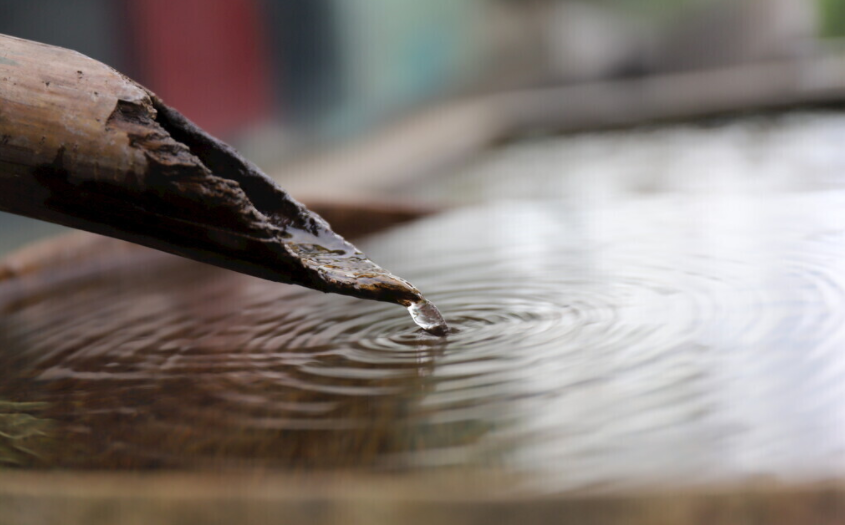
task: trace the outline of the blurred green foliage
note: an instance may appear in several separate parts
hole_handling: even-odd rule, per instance
[[[819,0],[820,6],[820,17],[822,36],[827,37],[840,37],[845,36],[845,0]]]

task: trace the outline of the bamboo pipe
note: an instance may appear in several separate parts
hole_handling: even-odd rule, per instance
[[[424,299],[412,285],[379,267],[330,229],[327,223],[291,198],[283,189],[227,145],[202,131],[149,91],[108,66],[70,50],[0,35],[0,210],[107,235],[262,278],[368,299],[392,302],[408,306]]]

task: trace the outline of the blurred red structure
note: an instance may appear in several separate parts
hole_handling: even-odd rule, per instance
[[[127,2],[127,19],[134,37],[132,51],[144,83],[170,105],[213,134],[232,132],[268,117],[273,108],[268,56],[257,0],[145,0]]]

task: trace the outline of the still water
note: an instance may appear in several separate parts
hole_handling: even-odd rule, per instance
[[[423,196],[443,201],[436,191],[463,201],[459,207],[356,243],[377,263],[414,282],[441,311],[452,330],[446,337],[432,336],[414,326],[403,308],[270,283],[149,252],[131,257],[99,256],[90,266],[59,269],[49,279],[0,284],[0,465],[123,469],[178,468],[344,469],[399,472],[478,467],[516,472],[543,490],[669,483],[674,485],[767,478],[798,480],[845,476],[845,174],[842,117],[790,116],[721,126],[542,140],[508,146]],[[470,190],[489,175],[486,197]]]

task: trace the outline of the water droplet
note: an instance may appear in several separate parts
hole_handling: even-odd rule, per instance
[[[449,330],[448,326],[439,311],[434,304],[423,298],[411,304],[408,309],[415,323],[423,329],[431,334],[441,336],[447,334]]]

